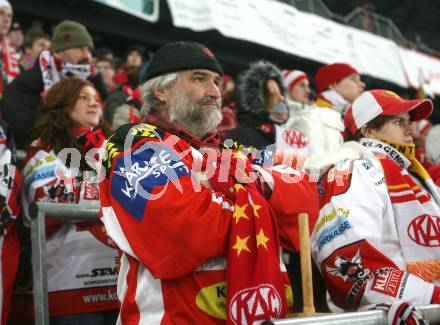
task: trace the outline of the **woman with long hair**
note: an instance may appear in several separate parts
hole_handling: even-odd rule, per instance
[[[99,205],[98,177],[99,173],[95,158],[97,150],[103,145],[107,129],[102,120],[102,110],[97,91],[91,83],[77,78],[70,78],[56,83],[49,91],[43,101],[34,129],[34,141],[29,148],[23,173],[24,181],[24,201],[26,205],[33,201],[39,201],[87,205]],[[76,222],[56,220],[46,220],[47,244],[47,265],[49,300],[49,312],[52,324],[115,324],[117,316],[117,304],[116,291],[118,254],[111,240],[107,237],[103,226],[98,222]]]
[[[434,107],[430,100],[405,100],[389,90],[372,90],[365,92],[355,100],[346,113],[344,123],[351,141],[345,143],[339,151],[329,155],[335,165],[325,173],[318,183],[320,199],[320,215],[311,238],[312,254],[324,277],[332,302],[341,308],[348,310],[364,305],[387,303],[391,305],[390,311],[396,312],[398,317],[418,317],[412,306],[400,304],[405,301],[417,306],[440,302],[440,231],[439,227],[440,197],[438,190],[427,172],[416,158],[413,138],[415,122],[428,117]]]

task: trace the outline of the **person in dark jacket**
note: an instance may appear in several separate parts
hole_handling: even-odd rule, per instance
[[[238,78],[236,95],[237,99],[238,118],[239,126],[231,131],[226,135],[225,139],[231,139],[243,146],[248,147],[253,147],[257,149],[266,149],[271,151],[275,148],[281,150],[290,152],[299,156],[308,156],[313,153],[312,149],[307,138],[302,133],[292,130],[286,129],[280,126],[289,118],[288,111],[285,97],[286,91],[283,84],[281,71],[275,65],[270,62],[262,60],[252,63],[249,69],[243,72]],[[274,147],[268,148],[273,145]]]
[[[301,156],[307,156],[314,153],[307,138],[301,132],[286,129],[280,126],[288,119],[288,110],[285,97],[286,91],[282,79],[282,73],[273,63],[266,61],[258,61],[251,64],[249,69],[243,72],[238,78],[236,94],[239,126],[228,133],[225,138],[225,145],[229,147],[231,143],[229,139],[233,140],[232,146],[254,148],[260,150],[273,151],[274,148]],[[285,252],[283,256],[290,279],[294,298],[294,312],[302,311],[300,264],[299,252]],[[326,310],[326,306],[321,306],[324,299],[321,292],[318,298],[318,309],[322,311]],[[315,267],[313,271],[318,279],[319,272]]]
[[[42,98],[53,85],[60,80],[73,76],[85,79],[91,76],[92,69],[91,62],[92,58],[91,51],[94,47],[93,41],[87,30],[83,25],[73,21],[65,20],[56,26],[53,32],[51,42],[52,46],[51,50],[46,50],[41,52],[37,60],[32,68],[23,72],[10,84],[6,87],[1,104],[1,109],[3,113],[3,117],[11,126],[18,149],[25,149],[29,143],[34,122],[37,116],[37,109],[40,104]]]
[[[285,103],[285,89],[282,82],[280,70],[276,66],[269,62],[265,61],[259,61],[251,64],[250,68],[238,76],[237,89],[237,103],[239,127],[231,131],[227,134],[226,139],[232,139],[245,146],[250,146],[262,148],[275,143],[275,131],[274,124],[279,124],[285,121],[288,117],[287,107]]]

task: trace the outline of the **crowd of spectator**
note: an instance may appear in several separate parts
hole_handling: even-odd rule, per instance
[[[150,59],[142,46],[129,47],[121,64],[117,64],[113,51],[105,46],[97,49],[85,25],[69,20],[60,21],[49,36],[39,25],[24,31],[18,22],[13,22],[13,8],[7,0],[0,0],[0,258],[1,294],[0,324],[25,324],[33,322],[32,298],[23,304],[21,297],[32,292],[32,284],[25,281],[31,275],[28,206],[33,201],[102,206],[102,222],[73,222],[45,220],[50,324],[221,324],[227,322],[239,324],[286,316],[289,312],[301,311],[302,301],[298,217],[300,212],[308,212],[317,308],[321,311],[355,310],[366,305],[373,309],[383,305],[397,319],[413,324],[424,320],[415,306],[440,303],[440,157],[438,148],[439,128],[428,121],[434,107],[429,98],[407,100],[386,89],[368,89],[355,67],[343,62],[321,66],[314,77],[316,89],[311,89],[309,76],[298,67],[279,67],[265,59],[253,62],[235,78],[224,73],[214,54],[205,46],[190,41],[165,44]],[[241,312],[239,304],[255,293],[260,306]],[[16,162],[16,149],[27,152],[25,161]]]

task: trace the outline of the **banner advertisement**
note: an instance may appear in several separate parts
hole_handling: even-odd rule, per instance
[[[215,29],[227,37],[244,40],[276,49],[325,64],[336,62],[347,62],[356,67],[360,72],[404,87],[408,87],[408,83],[400,60],[398,46],[391,40],[357,29],[343,25],[316,15],[299,11],[290,5],[270,0],[243,0],[239,1],[231,0],[168,0],[173,22],[176,27],[187,28],[196,31],[203,31]]]
[[[436,57],[411,49],[408,49],[400,47],[399,52],[404,69],[410,86],[416,89],[422,88],[425,94],[430,96],[435,95],[440,95],[440,59]]]
[[[159,0],[94,0],[94,1],[114,8],[140,18],[148,21],[153,23],[158,21],[159,17]]]

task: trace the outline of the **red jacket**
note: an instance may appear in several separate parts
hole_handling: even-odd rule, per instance
[[[120,318],[123,324],[224,324],[226,317],[226,297],[227,293],[226,268],[227,245],[234,211],[232,202],[221,194],[202,186],[194,178],[194,167],[203,160],[202,155],[185,141],[148,124],[140,124],[133,128],[129,125],[122,127],[110,138],[106,148],[109,157],[103,164],[106,171],[106,178],[101,184],[102,219],[109,235],[123,251],[118,291],[121,302]],[[298,212],[309,212],[313,219],[317,217],[318,204],[315,185],[308,182],[304,175],[291,169],[279,168],[266,176],[273,191],[269,202],[277,217],[280,237],[283,245],[293,250],[298,249],[297,216]],[[296,173],[298,182],[289,184],[281,180],[283,173],[291,175]],[[130,148],[124,146],[125,139],[133,136]],[[291,294],[286,272],[285,292]]]

